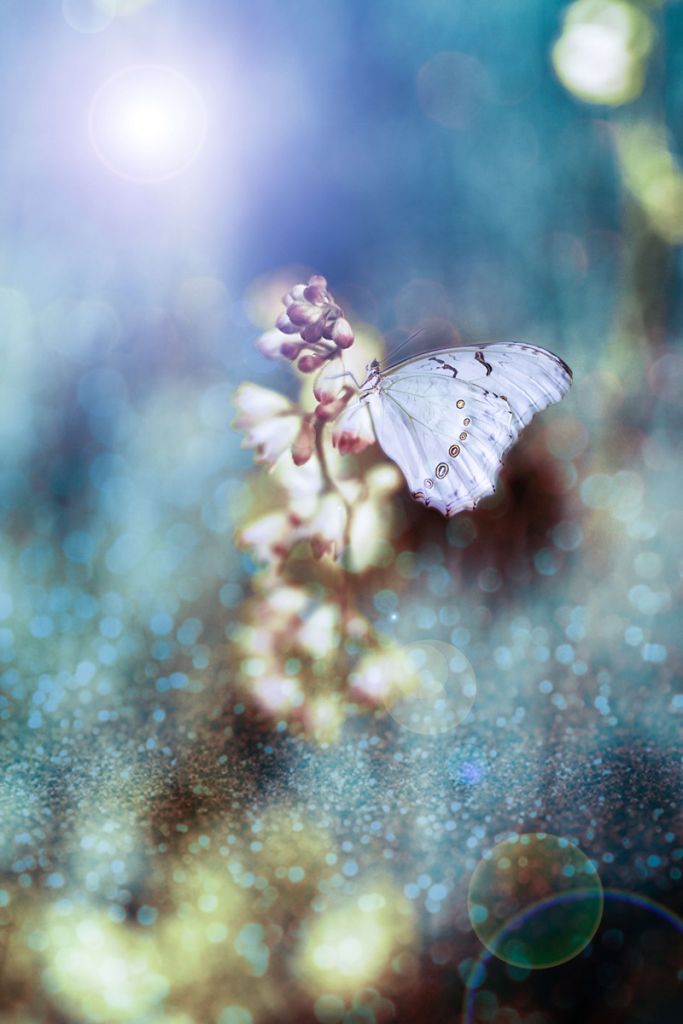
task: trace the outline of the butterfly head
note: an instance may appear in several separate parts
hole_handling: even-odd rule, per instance
[[[366,372],[368,380],[378,377],[380,372],[380,365],[379,361],[375,357],[366,365]]]

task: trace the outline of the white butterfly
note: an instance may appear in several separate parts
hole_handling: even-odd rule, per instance
[[[412,358],[382,372],[376,359],[367,366],[368,375],[357,395],[334,426],[334,441],[352,451],[353,440],[368,436],[370,422],[381,448],[401,469],[415,499],[449,517],[475,506],[481,498],[494,492],[496,475],[506,452],[535,414],[565,396],[572,382],[572,371],[562,359],[539,347],[519,343],[501,342],[488,345],[441,350]]]

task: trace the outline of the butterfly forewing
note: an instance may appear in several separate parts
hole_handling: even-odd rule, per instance
[[[465,382],[474,382],[483,389],[505,396],[521,426],[527,425],[536,413],[561,399],[568,392],[572,379],[572,372],[563,360],[544,349],[529,344],[510,342],[498,342],[483,346],[471,346],[434,352],[409,360],[387,371],[387,380],[408,371],[435,374]]]

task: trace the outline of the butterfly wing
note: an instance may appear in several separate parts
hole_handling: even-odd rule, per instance
[[[564,397],[572,383],[572,371],[562,359],[543,348],[525,343],[499,342],[483,346],[468,346],[434,352],[408,360],[387,371],[387,379],[407,374],[430,373],[443,377],[449,376],[462,382],[473,383],[484,390],[504,396],[510,405],[519,430],[528,424],[535,414]]]
[[[495,491],[495,479],[503,457],[536,412],[561,399],[571,384],[571,371],[558,357],[538,347],[511,343],[498,343],[484,347],[470,347],[433,353],[401,364],[382,375],[381,386],[367,397],[376,437],[387,455],[401,467],[414,498],[450,517],[473,506],[483,497]]]

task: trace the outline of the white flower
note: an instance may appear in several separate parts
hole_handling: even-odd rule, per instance
[[[293,413],[274,417],[254,424],[245,434],[244,447],[256,448],[257,460],[273,465],[287,449],[291,449],[299,435],[301,427],[301,416]]]
[[[256,700],[269,712],[283,712],[299,706],[303,703],[304,697],[300,682],[296,678],[279,675],[270,675],[252,683],[251,691]]]
[[[318,607],[311,615],[306,618],[297,635],[297,641],[313,658],[323,658],[338,648],[339,640],[338,628],[339,622],[339,605],[326,604]]]
[[[303,587],[291,586],[279,586],[270,590],[264,599],[264,603],[267,607],[268,612],[276,615],[280,618],[287,619],[298,616],[302,613],[310,599],[308,593]]]
[[[406,669],[405,653],[396,647],[368,653],[361,660],[349,679],[354,690],[367,699],[377,703],[387,700],[398,688],[400,679],[405,675]]]
[[[331,554],[333,558],[337,558],[343,549],[348,519],[348,511],[340,497],[335,493],[328,493],[320,501],[316,513],[308,526],[311,545],[314,556],[318,558],[327,553]]]
[[[273,512],[248,523],[239,533],[237,537],[238,543],[242,546],[252,548],[256,561],[267,562],[272,562],[284,556],[289,550],[292,540],[292,527],[288,516],[283,512]]]
[[[313,388],[314,395],[318,402],[325,404],[333,401],[339,397],[343,389],[344,384],[345,370],[341,358],[338,357],[330,361],[321,369],[316,378]]]
[[[268,419],[293,412],[295,407],[292,402],[280,393],[246,381],[238,387],[234,395],[234,403],[239,414],[234,426],[238,428],[247,428]]]
[[[312,458],[302,466],[296,466],[290,454],[286,453],[278,461],[272,471],[272,475],[276,482],[287,491],[286,501],[293,514],[300,519],[307,519],[314,514],[317,507],[319,496],[324,486],[324,482],[318,458]]]
[[[341,454],[358,454],[370,445],[376,442],[374,431],[369,411],[366,405],[358,403],[350,406],[340,415],[334,426],[332,436],[332,442]]]

